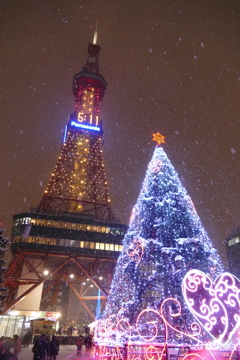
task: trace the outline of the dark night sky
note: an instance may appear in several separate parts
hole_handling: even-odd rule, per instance
[[[0,140],[1,152],[0,201],[0,219],[4,224],[8,236],[11,231],[11,218],[13,214],[25,211],[39,203],[60,152],[61,136],[69,114],[74,110],[74,99],[71,89],[73,75],[80,71],[86,60],[88,41],[92,41],[96,21],[99,21],[100,69],[108,84],[103,104],[102,114],[104,129],[104,158],[114,214],[127,224],[130,213],[139,193],[154,146],[151,140],[151,134],[158,131],[166,136],[167,143],[164,148],[192,199],[205,228],[225,260],[223,241],[233,227],[240,225],[240,194],[239,190],[240,166],[240,134],[239,111],[240,75],[240,2],[236,0],[103,0],[96,1],[66,0],[1,0],[0,8],[1,48],[1,96],[0,100],[1,122]]]

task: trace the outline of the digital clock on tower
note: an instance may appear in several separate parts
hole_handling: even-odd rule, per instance
[[[95,116],[91,114],[87,114],[82,112],[79,112],[77,116],[77,121],[81,123],[87,123],[91,125],[95,125],[98,126],[99,124],[99,116],[97,115]]]

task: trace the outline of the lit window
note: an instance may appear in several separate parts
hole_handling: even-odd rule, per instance
[[[114,244],[110,244],[110,251],[114,251]]]
[[[84,247],[86,248],[90,248],[90,242],[85,242]]]
[[[84,248],[84,241],[80,241],[80,247],[83,248]]]
[[[87,225],[87,230],[90,231],[92,230],[92,227],[89,225]]]
[[[105,250],[109,250],[110,247],[109,244],[105,244]]]
[[[90,248],[93,249],[95,249],[95,243],[93,242],[90,243]]]
[[[235,237],[237,238],[234,238],[230,240],[229,239],[228,245],[231,246],[239,242],[239,237]]]
[[[70,247],[74,247],[75,245],[75,241],[74,240],[70,240]]]
[[[55,245],[55,239],[51,238],[49,240],[49,244],[51,245]]]
[[[22,220],[22,224],[27,224],[27,218],[23,218]]]
[[[106,233],[106,227],[102,227],[101,230],[101,232]]]
[[[96,231],[95,232],[97,231],[97,227],[96,226],[92,226],[92,231]]]
[[[106,233],[109,233],[110,232],[110,228],[106,228]]]
[[[119,245],[119,251],[122,251],[123,247],[122,245]]]
[[[98,249],[100,249],[100,244],[98,243],[97,242],[95,248]]]
[[[115,251],[119,251],[119,245],[115,245]]]
[[[104,250],[104,246],[105,244],[104,243],[100,243],[100,249],[103,250]]]

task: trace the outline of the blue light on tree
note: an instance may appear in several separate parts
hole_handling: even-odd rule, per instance
[[[101,299],[100,301],[101,292],[99,288],[98,291],[98,296],[96,308],[96,314],[95,319],[98,320],[101,318]]]

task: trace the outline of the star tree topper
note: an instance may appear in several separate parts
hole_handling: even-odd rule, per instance
[[[158,147],[159,146],[163,143],[166,143],[164,139],[166,138],[158,132],[159,133],[152,134],[153,136],[152,140],[157,142]]]

